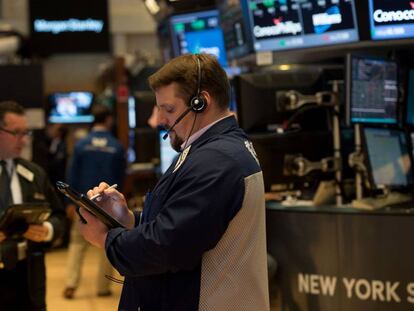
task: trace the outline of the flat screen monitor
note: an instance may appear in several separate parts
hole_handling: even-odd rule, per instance
[[[358,41],[359,37],[358,30],[355,6],[354,0],[327,0],[323,1],[315,0],[305,0],[301,1],[291,0],[268,1],[260,0],[243,0],[242,4],[248,17],[251,34],[253,38],[254,47],[256,51],[275,51],[340,44]]]
[[[106,52],[110,52],[110,47],[108,17],[108,0],[91,0],[87,1],[77,0],[29,0],[29,8],[30,46],[35,54],[46,55],[54,53]]]
[[[159,132],[160,148],[160,170],[163,175],[167,170],[171,164],[178,155],[178,153],[171,147],[169,135],[165,140],[163,138],[167,131],[163,130]]]
[[[248,133],[255,132],[264,132],[273,131],[282,126],[292,115],[295,111],[284,111],[280,108],[283,96],[279,96],[289,90],[294,90],[305,95],[313,95],[318,92],[323,91],[330,90],[329,80],[343,80],[343,66],[297,66],[287,70],[277,70],[266,72],[243,74],[235,77],[233,81],[239,125]],[[317,122],[324,119],[325,113],[322,111],[308,111],[315,118],[303,118],[303,122],[302,126],[306,128],[315,128],[321,126],[324,122]],[[307,127],[304,123],[308,123]]]
[[[410,38],[414,37],[414,2],[405,0],[369,0],[369,17],[371,38],[374,40],[384,40],[393,39]]]
[[[411,69],[410,71],[409,69],[408,87],[406,103],[406,123],[410,125],[412,127],[414,127],[414,69]]]
[[[50,94],[48,98],[49,104],[49,114],[48,121],[51,123],[89,123],[93,122],[93,117],[91,113],[91,109],[93,102],[94,98],[94,94],[92,92],[84,91],[75,91],[71,92],[58,92]]]
[[[253,52],[252,38],[249,34],[249,28],[239,0],[226,0],[220,2],[219,8],[220,20],[220,24],[223,31],[224,40],[227,57],[230,60],[241,58]]]
[[[204,11],[200,11],[183,14],[173,15],[170,19],[170,29],[174,56],[190,53],[194,54],[199,53],[205,53],[214,55],[223,67],[227,67],[227,60],[222,30],[220,27],[218,10],[208,10]]]
[[[401,189],[408,188],[413,185],[414,180],[412,160],[405,132],[400,130],[381,128],[363,128],[363,142],[367,163],[368,175],[372,184],[375,189],[382,189],[386,188],[393,189]]]
[[[388,124],[396,124],[398,120],[397,108],[398,100],[398,67],[396,62],[388,60],[370,57],[360,56],[350,54],[347,57],[347,76],[346,81],[347,119],[348,123]]]

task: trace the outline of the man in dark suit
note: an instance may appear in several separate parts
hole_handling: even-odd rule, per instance
[[[1,310],[46,310],[46,283],[44,253],[46,247],[60,243],[65,227],[65,217],[64,210],[44,170],[35,164],[19,157],[30,135],[23,107],[13,101],[0,102],[0,217],[11,204],[43,202],[48,202],[52,211],[50,218],[41,224],[29,224],[20,229],[20,234],[6,230],[0,231],[0,298]]]

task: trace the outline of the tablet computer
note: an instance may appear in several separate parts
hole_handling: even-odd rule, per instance
[[[25,231],[28,225],[33,224],[41,224],[48,219],[52,212],[50,208],[48,203],[26,203],[20,204],[10,205],[4,212],[0,217],[0,230],[5,232],[16,231]],[[21,230],[17,229],[20,228]]]
[[[87,210],[101,221],[110,228],[114,228],[119,227],[126,228],[119,221],[114,218],[92,200],[91,200],[84,194],[80,193],[65,183],[60,181],[56,182],[57,189],[70,199],[77,205]],[[77,211],[83,222],[86,223],[78,211]]]

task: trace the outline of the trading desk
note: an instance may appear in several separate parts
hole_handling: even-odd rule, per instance
[[[400,311],[414,310],[414,210],[376,211],[361,211],[349,208],[335,207],[316,208],[312,207],[284,207],[277,203],[268,202],[267,207],[267,233],[268,253],[277,260],[278,269],[272,281],[276,286],[271,289],[278,291],[280,311],[358,311],[385,310]]]

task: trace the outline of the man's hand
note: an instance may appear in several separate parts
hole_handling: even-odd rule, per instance
[[[97,194],[103,194],[96,201],[99,206],[116,219],[127,228],[133,228],[134,226],[135,218],[132,212],[128,208],[124,196],[113,188],[109,188],[108,184],[101,182],[98,186],[87,192],[89,198]],[[80,207],[80,213],[87,223],[85,224],[81,222],[79,224],[80,231],[84,238],[91,243],[91,244],[100,248],[104,248],[107,235],[109,228],[97,218],[86,210]]]
[[[49,228],[47,226],[31,224],[30,226],[29,224],[28,230],[22,235],[27,239],[36,242],[41,242],[45,241],[46,237],[47,237],[49,232]]]
[[[101,182],[98,187],[93,188],[93,189],[88,191],[87,194],[89,198],[97,194],[102,194],[102,196],[96,199],[97,204],[109,214],[117,220],[127,228],[132,229],[135,224],[135,218],[132,212],[128,209],[126,201],[122,193],[113,188],[109,188],[109,185],[103,182]]]
[[[86,224],[79,219],[79,230],[85,239],[93,245],[99,248],[104,248],[107,235],[108,231],[109,231],[108,227],[104,224],[96,217],[83,208],[80,208],[79,211],[82,216],[86,221]]]

